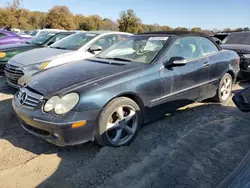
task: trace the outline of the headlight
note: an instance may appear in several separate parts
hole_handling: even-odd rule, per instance
[[[59,115],[64,114],[68,112],[75,107],[79,100],[79,95],[76,93],[71,93],[66,95],[61,98],[57,97],[59,96],[54,96],[49,99],[44,106],[44,110],[45,112],[49,112],[53,110],[55,111],[55,113]]]
[[[48,62],[44,62],[41,66],[40,68],[42,71],[45,67],[46,69],[46,67],[50,62],[51,61],[46,61]]]
[[[7,57],[6,56],[6,53],[4,52],[0,52],[0,59],[3,58]]]
[[[32,70],[41,70],[45,68],[50,62],[51,61],[47,61],[47,62],[38,63],[30,65],[25,67],[25,69]]]
[[[250,54],[244,54],[244,56],[243,54],[244,58],[250,58]]]

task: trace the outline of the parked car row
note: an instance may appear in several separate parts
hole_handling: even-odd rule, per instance
[[[40,48],[52,45],[53,43],[58,41],[70,35],[76,33],[74,32],[56,32],[52,31],[50,32],[46,32],[39,35],[28,41],[21,43],[4,45],[0,46],[0,69],[1,73],[3,71],[6,64],[11,58],[20,53],[34,49],[39,48]]]
[[[119,32],[112,32],[93,31],[89,32],[77,32],[59,41],[48,47],[36,49],[21,53],[11,58],[6,65],[5,72],[10,86],[21,87],[14,97],[12,103],[14,110],[21,120],[22,127],[32,134],[59,146],[75,145],[95,140],[99,145],[116,147],[127,145],[133,141],[142,124],[162,114],[170,112],[193,102],[211,98],[216,101],[224,103],[230,98],[232,86],[240,71],[239,63],[240,59],[236,52],[223,49],[211,38],[202,34],[186,32],[153,32],[133,35]]]
[[[21,36],[17,34],[10,31],[4,30],[0,30],[0,45],[9,44],[11,44],[23,42],[27,41],[31,39],[31,37],[27,37]]]
[[[133,35],[128,33],[108,31],[90,31],[86,32],[70,31],[42,30],[35,38],[22,43],[0,46],[0,65],[5,66],[4,71],[7,78],[7,84],[16,88],[20,88],[13,100],[13,108],[21,120],[23,128],[29,132],[50,142],[60,146],[74,145],[94,140],[102,146],[108,145],[116,147],[129,144],[135,137],[141,125],[157,116],[177,109],[193,102],[211,98],[222,103],[226,102],[231,95],[232,86],[236,79],[249,71],[248,52],[247,48],[250,32],[230,33],[222,42],[199,33],[181,32],[155,32]]]
[[[26,84],[27,80],[39,71],[67,63],[87,58],[92,57],[125,37],[132,35],[128,33],[119,32],[101,31],[91,31],[89,32],[78,32],[61,40],[46,48],[41,48],[28,51],[16,55],[9,60],[5,68],[5,74],[7,78],[7,83],[13,87],[18,88]]]

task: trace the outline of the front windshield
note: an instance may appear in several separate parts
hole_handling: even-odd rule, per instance
[[[40,34],[32,39],[33,40],[31,40],[27,42],[33,44],[37,45],[41,45],[42,44],[49,39],[55,35],[55,33],[47,32],[45,33]]]
[[[250,45],[250,33],[235,33],[231,34],[225,38],[222,42],[222,44],[237,44]]]
[[[33,36],[37,36],[35,35],[39,32],[37,30],[34,30],[28,35]]]
[[[125,39],[115,44],[109,48],[98,55],[97,58],[110,59],[128,61],[130,61],[142,63],[150,63],[158,54],[168,39],[168,37],[161,37],[139,36],[133,36]]]
[[[66,38],[61,40],[50,46],[52,48],[64,49],[69,50],[77,50],[79,49],[88,42],[94,38],[98,36],[98,34],[92,33],[78,33],[73,35],[72,35]]]

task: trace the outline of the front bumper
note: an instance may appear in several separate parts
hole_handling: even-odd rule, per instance
[[[250,77],[250,59],[248,58],[241,58],[240,67],[240,69],[239,78],[244,79],[248,79],[249,81]]]
[[[79,112],[71,111],[64,115],[59,116],[53,113],[46,113],[42,112],[41,107],[43,106],[39,105],[35,110],[25,108],[17,102],[16,94],[12,101],[12,105],[15,112],[18,116],[21,121],[22,126],[25,130],[34,135],[41,138],[46,140],[49,142],[58,146],[64,146],[81,144],[90,141],[94,140],[94,130],[97,123],[97,118],[101,109],[83,112]],[[83,121],[84,119],[87,123],[83,126],[78,128],[72,128],[72,123]]]

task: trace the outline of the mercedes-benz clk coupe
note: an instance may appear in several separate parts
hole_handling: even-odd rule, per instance
[[[26,86],[21,88],[13,98],[13,106],[14,110],[21,120],[21,124],[25,130],[54,144],[60,146],[75,145],[95,140],[99,144],[103,146],[112,146],[116,147],[126,145],[132,142],[138,132],[141,125],[162,113],[169,112],[193,102],[211,98],[220,102],[225,102],[231,97],[231,89],[239,70],[239,57],[234,51],[223,50],[210,38],[202,34],[183,32],[155,32],[131,36],[115,44],[93,58],[74,62],[69,65],[62,65],[55,68],[45,70],[33,76]]]

